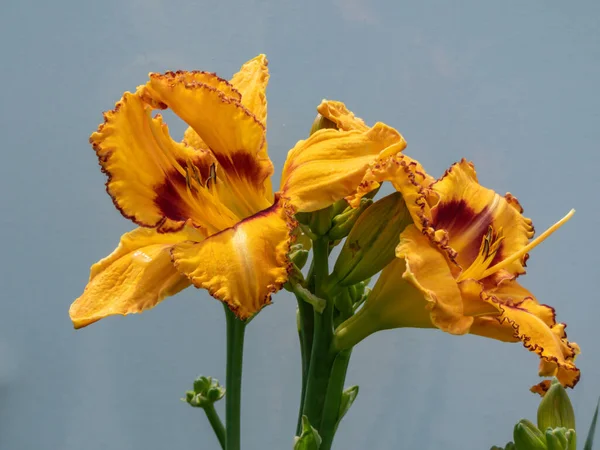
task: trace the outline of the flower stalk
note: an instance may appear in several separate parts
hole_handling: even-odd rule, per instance
[[[226,450],[226,431],[224,426],[215,408],[213,402],[203,407],[203,409],[210,424],[218,440],[222,450]]]
[[[240,445],[241,441],[240,434],[241,392],[242,376],[244,338],[246,322],[239,319],[236,316],[226,305],[224,305],[227,327],[226,395],[226,450],[240,450]]]

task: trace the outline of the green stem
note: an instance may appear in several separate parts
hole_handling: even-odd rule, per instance
[[[214,407],[214,403],[208,403],[203,408],[207,418],[219,442],[222,449],[225,450],[226,440],[226,432],[222,422],[219,416]]]
[[[227,356],[226,379],[226,450],[240,450],[240,422],[241,400],[241,391],[243,356],[244,335],[246,323],[237,318],[233,312],[224,304],[225,309],[227,326]]]
[[[332,320],[333,302],[323,296],[323,286],[328,274],[328,263],[329,243],[327,238],[320,238],[313,242],[314,257],[313,261],[314,269],[312,279],[315,295],[328,301],[322,313],[314,312],[314,327],[312,348],[303,410],[303,414],[307,416],[311,425],[318,430],[320,429],[322,414],[331,370],[335,356],[331,346],[333,335]]]
[[[340,408],[347,370],[352,350],[348,349],[338,353],[333,365],[323,411],[323,417],[320,432],[322,443],[318,450],[330,450],[339,422],[340,416]]]
[[[298,307],[298,331],[300,343],[302,366],[302,384],[300,405],[298,414],[296,434],[298,436],[300,435],[302,428],[302,415],[304,402],[306,394],[306,386],[308,375],[312,343],[313,307],[302,299],[297,297]]]

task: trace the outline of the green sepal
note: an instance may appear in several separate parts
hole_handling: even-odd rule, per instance
[[[565,389],[555,377],[550,387],[542,399],[538,408],[537,415],[537,425],[540,430],[552,429],[562,427],[575,430],[575,414],[571,402]]]
[[[342,396],[340,403],[339,417],[337,422],[338,426],[340,422],[349,410],[350,409],[358,394],[359,390],[359,386],[355,385],[348,388],[343,391]]]
[[[514,428],[513,436],[515,444],[518,450],[547,450],[545,436],[533,423],[526,419],[523,419],[517,423]]]
[[[300,436],[295,438],[294,450],[318,450],[321,444],[322,440],[317,430],[311,426],[307,417],[304,414],[302,417],[302,430]]]
[[[600,404],[600,399],[596,407],[588,433],[584,446],[584,450],[592,450],[596,426]]]

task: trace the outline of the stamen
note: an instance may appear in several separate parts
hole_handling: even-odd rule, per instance
[[[502,228],[500,227],[494,238],[494,228],[490,225],[486,234],[482,239],[479,252],[477,257],[467,269],[462,271],[457,280],[459,282],[468,278],[481,279],[481,275],[487,268],[492,261],[504,238]]]
[[[563,225],[574,215],[575,211],[573,208],[568,214],[527,245],[517,252],[511,255],[492,267],[487,269],[482,275],[482,278],[489,276],[506,267],[519,258],[520,258],[542,242],[561,227]]]
[[[216,183],[217,179],[216,170],[216,166],[214,163],[210,165],[209,176],[207,179],[206,184],[206,188],[210,190],[210,183],[212,180],[213,184],[213,188]]]

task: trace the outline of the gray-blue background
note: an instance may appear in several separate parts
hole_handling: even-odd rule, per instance
[[[404,134],[409,144],[407,151],[436,176],[461,156],[475,161],[482,184],[517,195],[540,232],[573,207],[578,210],[574,220],[532,254],[524,284],[558,310],[558,319],[569,323],[569,336],[581,345],[582,380],[572,396],[579,415],[580,430],[586,429],[600,390],[598,274],[598,174],[600,47],[600,3],[595,1],[411,2],[354,0],[213,2],[185,0],[3,1],[0,16],[0,136],[3,156],[0,168],[2,259],[0,274],[0,449],[212,449],[218,447],[201,412],[178,401],[198,373],[224,378],[224,324],[220,305],[204,292],[190,289],[140,316],[108,319],[75,333],[66,311],[85,286],[90,265],[113,250],[121,234],[133,226],[114,209],[102,186],[105,180],[86,139],[124,91],[144,82],[148,72],[170,69],[206,69],[228,77],[246,60],[264,51],[270,60],[268,139],[271,158],[280,170],[288,149],[306,134],[322,97],[342,100],[367,121],[385,120]],[[396,330],[371,337],[356,349],[347,382],[361,385],[359,397],[340,429],[337,449],[485,449],[510,440],[513,424],[523,416],[534,418],[538,399],[527,391],[537,380],[537,358],[521,347],[470,336],[457,338],[436,331]],[[243,435],[246,449],[290,449],[300,388],[294,300],[283,292],[249,327],[246,352]],[[182,124],[172,124],[172,130],[182,132]]]

